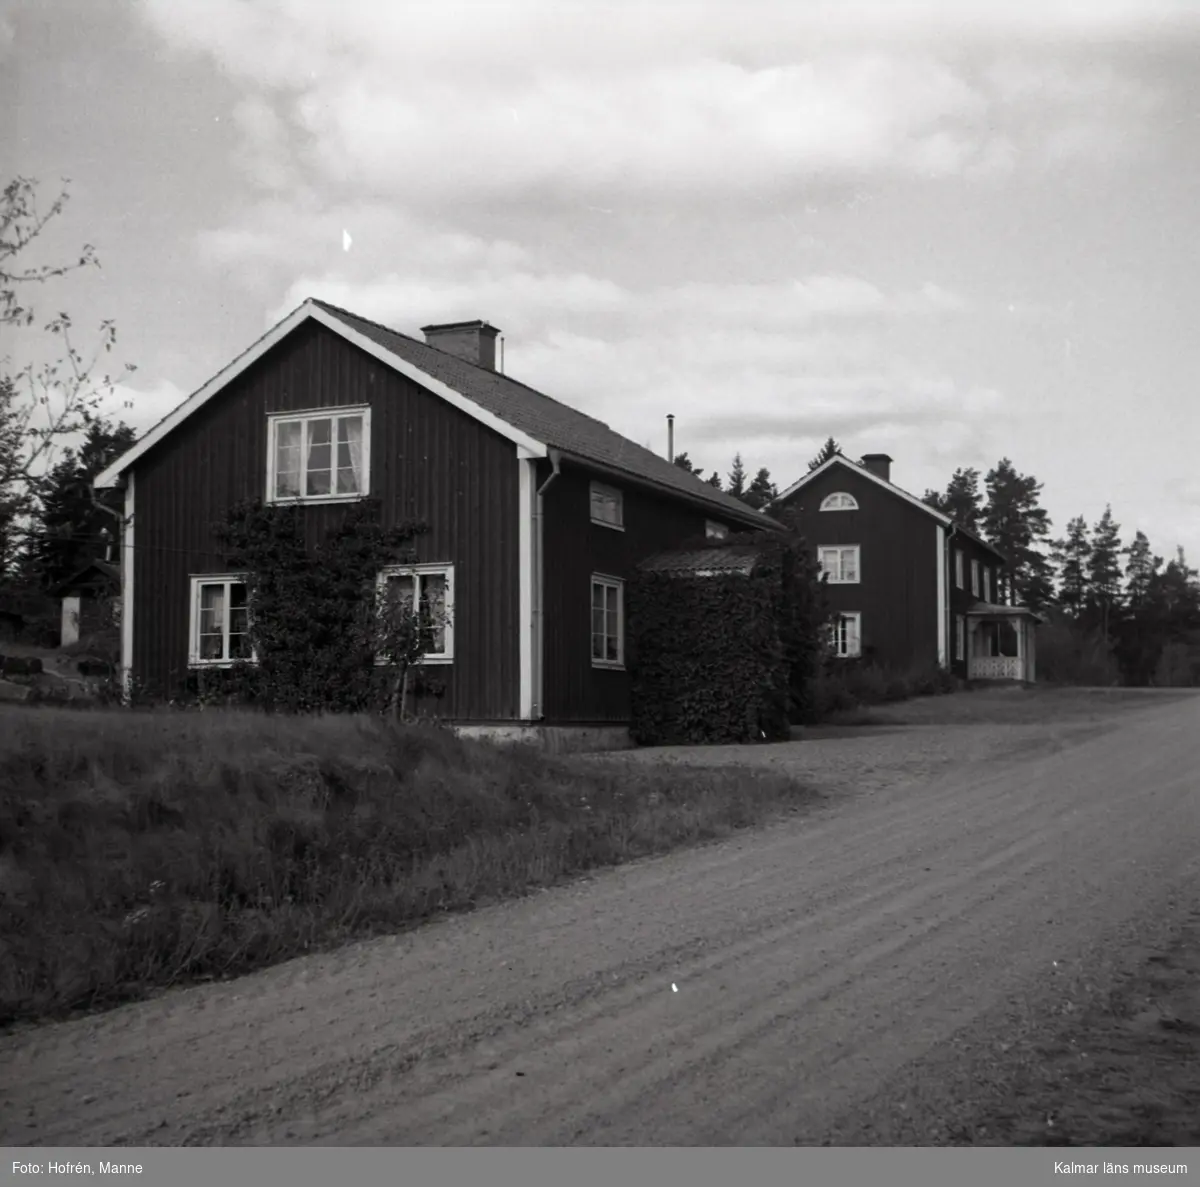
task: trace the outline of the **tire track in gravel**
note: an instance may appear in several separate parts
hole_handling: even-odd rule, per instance
[[[998,758],[971,754],[973,733],[940,744],[960,747],[958,772],[856,798],[717,845],[625,867],[525,900],[442,921],[414,932],[295,962],[234,982],[182,991],[103,1015],[1,1038],[0,1089],[0,1136],[12,1144],[300,1143],[499,1144],[782,1144],[819,1141],[889,1076],[992,1015],[1035,997],[1049,967],[1169,894],[1196,862],[1199,698],[1131,715],[1104,729],[1022,731],[1025,752]]]

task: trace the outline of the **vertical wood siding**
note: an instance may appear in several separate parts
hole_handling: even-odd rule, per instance
[[[997,599],[999,581],[1003,566],[995,555],[975,542],[956,534],[949,542],[950,556],[948,574],[948,584],[951,619],[950,655],[952,672],[963,678],[968,677],[970,642],[969,620],[966,629],[966,653],[961,660],[956,657],[954,649],[954,616],[966,614],[976,602],[986,600],[982,572],[985,568],[991,572],[992,600]],[[981,591],[977,598],[971,591],[971,560],[977,560],[981,567]],[[957,589],[954,556],[955,549],[963,552],[963,567],[964,589]]]
[[[514,445],[323,328],[310,322],[283,341],[136,465],[135,673],[166,693],[181,687],[187,669],[189,575],[226,571],[221,547],[211,530],[237,500],[265,495],[269,413],[369,403],[371,409],[371,495],[381,498],[386,523],[418,518],[430,529],[417,543],[420,561],[455,564],[455,659],[452,665],[429,665],[430,675],[446,685],[445,697],[424,707],[460,720],[507,720],[518,713],[518,603],[517,466]],[[344,505],[305,507],[308,538],[316,541],[346,513]]]
[[[928,515],[861,476],[837,466],[796,493],[786,504],[798,512],[800,529],[813,548],[837,545],[860,544],[860,583],[827,586],[831,611],[862,613],[862,644],[864,657],[893,668],[937,665],[939,629],[937,599],[936,522]],[[855,497],[860,510],[820,512],[820,501],[835,491],[846,491]]]
[[[704,533],[705,512],[598,475],[598,480],[624,491],[624,532],[590,522],[590,475],[581,469],[565,465],[544,498],[545,584],[544,716],[548,722],[581,723],[621,723],[629,721],[629,672],[591,667],[591,576],[598,573],[629,580],[641,559]],[[541,483],[550,472],[547,464],[538,474]]]

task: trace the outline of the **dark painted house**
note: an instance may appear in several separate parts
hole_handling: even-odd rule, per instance
[[[211,529],[236,501],[255,496],[301,504],[314,539],[335,522],[347,504],[366,496],[381,498],[386,522],[421,519],[430,529],[418,542],[419,565],[383,574],[447,611],[428,662],[445,689],[436,712],[460,723],[623,725],[630,714],[624,638],[623,584],[643,558],[700,534],[773,527],[771,520],[583,413],[501,374],[495,368],[496,329],[482,321],[424,327],[424,343],[322,302],[309,299],[174,411],[96,479],[98,488],[124,487],[122,666],[126,674],[167,690],[180,687],[189,671],[231,664],[244,645],[245,587],[221,565],[222,550]]]
[[[832,632],[833,649],[839,656],[865,658],[896,669],[944,667],[961,677],[1034,680],[1033,627],[1038,618],[1025,608],[999,605],[1006,557],[989,544],[890,481],[891,458],[885,454],[868,454],[858,463],[837,454],[780,493],[769,509],[775,514],[787,508],[796,514],[800,531],[811,544],[828,579],[828,598],[836,616]]]

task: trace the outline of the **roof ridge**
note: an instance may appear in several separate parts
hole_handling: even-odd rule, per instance
[[[439,352],[458,362],[475,368],[486,375],[500,378],[521,388],[541,398],[552,402],[590,420],[611,432],[616,432],[609,424],[574,406],[556,398],[504,372],[498,371],[443,349],[378,321],[315,297],[311,301],[331,311],[371,325],[387,333],[395,335],[422,347]]]

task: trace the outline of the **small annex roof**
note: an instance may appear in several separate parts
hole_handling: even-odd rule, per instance
[[[328,303],[309,298],[156,425],[94,480],[98,488],[118,486],[125,471],[281,340],[309,320],[315,321],[513,442],[528,457],[547,457],[552,449],[566,457],[705,506],[711,514],[745,525],[778,530],[779,525],[766,514],[715,488],[665,458],[619,434],[599,420],[488,367],[484,367]]]
[[[84,585],[87,579],[94,575],[105,581],[119,585],[121,580],[121,572],[118,565],[102,560],[96,559],[91,561],[55,587],[54,592],[55,596],[63,596],[71,591]]]
[[[945,527],[956,527],[957,534],[965,537],[991,552],[1007,564],[1006,555],[974,532],[955,524],[951,517],[937,510],[902,488],[872,472],[864,466],[841,454],[836,454],[794,482],[769,503],[767,507],[778,507],[818,477],[839,466],[849,469],[855,474],[872,482],[925,513]]]
[[[736,544],[732,546],[670,550],[653,555],[639,565],[640,571],[686,577],[700,577],[734,575],[750,576],[762,555],[762,550],[750,544]]]

